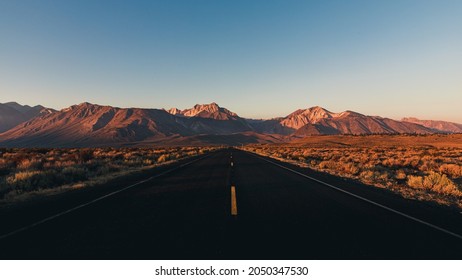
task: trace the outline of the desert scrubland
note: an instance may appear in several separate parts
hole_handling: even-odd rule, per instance
[[[446,205],[462,208],[462,135],[428,135],[424,136],[412,135],[331,136],[319,136],[307,137],[285,145],[256,145],[244,147],[244,149],[262,155],[293,163],[301,166],[343,177],[354,179],[366,184],[390,190],[407,198],[435,202]]]
[[[144,169],[170,163],[185,158],[203,154],[215,148],[199,147],[177,147],[175,148],[96,148],[72,149],[26,149],[4,148],[0,149],[0,200],[9,201],[32,194],[41,194],[66,189],[83,187],[101,183],[116,176],[120,176]]]

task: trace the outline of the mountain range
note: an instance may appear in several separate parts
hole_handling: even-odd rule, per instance
[[[312,135],[328,135],[351,134],[357,135],[372,134],[399,134],[404,133],[415,134],[450,133],[461,132],[462,125],[452,123],[428,121],[420,121],[416,119],[404,119],[400,121],[376,116],[369,116],[351,111],[333,113],[321,107],[314,107],[298,110],[284,117],[267,120],[258,120],[242,118],[235,113],[215,103],[196,105],[192,108],[183,110],[173,108],[168,110],[159,109],[122,108],[92,104],[86,102],[57,111],[39,105],[34,107],[24,106],[11,102],[0,105],[0,146],[7,147],[80,147],[113,146],[182,145],[212,145],[216,144],[235,145],[251,143],[277,143],[288,142]]]
[[[429,120],[420,120],[416,118],[403,118],[402,121],[405,122],[409,122],[418,124],[434,129],[438,131],[442,131],[448,133],[462,133],[462,124],[460,124],[452,122],[441,121]]]
[[[31,119],[41,114],[51,111],[51,109],[44,108],[43,106],[39,105],[33,107],[26,105],[21,105],[15,102],[9,102],[7,103],[0,103],[0,133],[4,132],[18,125],[19,124]]]

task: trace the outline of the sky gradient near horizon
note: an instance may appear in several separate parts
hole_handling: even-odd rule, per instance
[[[284,116],[298,109],[318,105],[335,112],[348,110],[394,118],[412,116],[424,119],[440,119],[462,123],[462,1],[455,0],[347,1],[274,1],[270,0],[240,1],[199,0],[191,1],[103,1],[93,0],[65,1],[2,0],[0,6],[0,103],[12,101],[30,105],[40,104],[58,109],[85,101],[122,107],[166,108],[175,107],[182,109],[201,103],[216,102],[244,117],[261,118]]]

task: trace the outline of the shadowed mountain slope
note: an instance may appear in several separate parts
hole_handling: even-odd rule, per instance
[[[42,107],[44,106],[38,105],[33,107],[26,105],[21,105],[15,102],[9,102],[7,103],[0,103],[0,133],[8,130],[41,114],[46,114],[52,112],[53,110]]]
[[[169,110],[130,108],[121,108],[84,103],[57,111],[46,109],[40,106],[34,107],[0,104],[0,108],[5,116],[17,114],[27,115],[33,110],[37,115],[0,134],[0,146],[9,147],[75,147],[153,145],[236,145],[254,143],[277,143],[290,141],[293,137],[298,138],[313,135],[328,135],[351,134],[355,135],[374,134],[428,134],[442,132],[438,129],[426,127],[410,121],[400,121],[374,116],[368,116],[350,111],[334,113],[320,107],[297,110],[285,117],[266,120],[255,120],[245,119],[215,103],[199,105],[183,110],[173,108]]]
[[[82,103],[53,113],[37,117],[10,130],[0,135],[6,145],[13,144],[19,146],[84,146],[107,145],[137,141],[142,141],[151,138],[162,138],[176,134],[189,134],[186,129],[175,121],[175,117],[163,110],[151,109],[138,109],[134,108],[124,109],[107,106],[102,106],[86,103]]]

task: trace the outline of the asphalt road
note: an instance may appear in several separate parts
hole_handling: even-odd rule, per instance
[[[94,188],[65,196],[58,201],[46,201],[18,209],[3,210],[0,236],[21,228],[25,229],[0,239],[0,258],[5,259],[462,259],[462,239],[450,234],[462,234],[462,214],[450,209],[403,199],[388,192],[328,175],[314,172],[238,150],[228,149],[216,152],[184,166],[179,165],[170,167],[173,171],[159,176],[164,170],[154,170],[152,174],[121,179],[103,188]],[[330,186],[312,180],[295,172],[321,180]],[[55,217],[33,226],[35,222],[51,217]],[[230,194],[233,185],[235,197]]]

